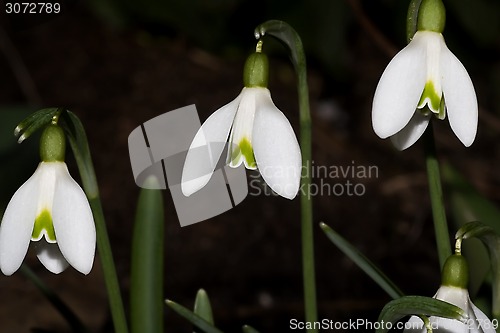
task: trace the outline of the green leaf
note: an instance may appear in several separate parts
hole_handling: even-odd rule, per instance
[[[201,330],[206,333],[223,333],[223,332],[201,317],[188,309],[170,300],[165,300],[166,304],[173,310],[186,319]]]
[[[327,225],[322,222],[319,225],[329,239],[360,268],[369,276],[385,291],[394,299],[396,299],[404,295],[400,289],[372,262],[360,252],[356,248]]]
[[[244,325],[242,329],[243,333],[260,333],[257,330],[252,327],[248,325]]]
[[[214,325],[214,321],[213,316],[212,309],[209,298],[205,290],[204,289],[200,289],[197,293],[195,301],[194,309],[194,313],[202,318],[211,324]]]
[[[500,270],[500,236],[490,227],[480,222],[471,222],[464,225],[462,228],[457,231],[456,236],[457,239],[464,239],[476,238],[482,241],[486,247],[489,255],[493,274],[492,285],[493,292],[492,307],[492,311],[495,318],[500,318],[500,275],[499,277]]]
[[[164,245],[164,220],[162,191],[143,188],[140,193],[134,226],[132,244],[130,301],[131,317],[131,333],[163,333],[163,279]],[[152,175],[146,182],[158,182]]]
[[[380,328],[376,330],[376,333],[384,333],[388,331],[392,325],[387,324],[389,323],[393,324],[405,317],[411,315],[416,315],[433,316],[459,320],[463,321],[467,319],[467,317],[462,309],[449,303],[434,298],[419,296],[405,296],[390,302],[385,305],[380,314],[378,320],[379,323],[385,323],[384,325],[380,325]]]

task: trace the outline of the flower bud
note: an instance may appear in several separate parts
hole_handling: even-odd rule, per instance
[[[55,124],[51,124],[46,127],[42,133],[40,140],[40,157],[43,162],[53,162],[58,161],[62,162],[65,158],[65,135],[63,129],[59,126]]]
[[[259,52],[255,52],[248,57],[245,63],[243,77],[244,86],[248,88],[253,87],[258,87],[267,88],[268,82],[269,70],[268,59],[266,55]]]
[[[445,8],[442,0],[422,0],[419,10],[418,14],[418,18],[417,27],[419,31],[431,31],[441,33],[443,32],[445,26],[446,16]]]
[[[468,265],[466,260],[461,254],[455,254],[448,257],[443,267],[442,278],[442,285],[445,286],[456,287],[464,289],[467,289],[468,279]]]

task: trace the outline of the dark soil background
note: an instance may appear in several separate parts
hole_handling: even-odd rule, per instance
[[[201,120],[237,96],[242,86],[242,70],[245,57],[254,48],[253,27],[269,18],[287,19],[302,34],[308,55],[310,94],[313,123],[313,158],[316,165],[377,167],[378,173],[370,178],[314,179],[318,182],[362,184],[364,195],[326,195],[314,197],[314,211],[319,315],[337,322],[360,318],[374,321],[389,297],[329,241],[317,226],[321,220],[330,225],[382,268],[407,294],[433,295],[440,282],[421,141],[403,153],[395,151],[388,140],[380,140],[371,129],[371,101],[378,79],[393,53],[404,46],[404,20],[407,1],[336,1],[335,18],[320,17],[321,2],[294,2],[280,15],[279,1],[259,13],[252,1],[215,8],[197,16],[174,6],[164,23],[149,12],[135,11],[134,2],[125,1],[118,11],[112,2],[67,4],[64,13],[51,19],[8,15],[1,13],[0,87],[2,170],[2,205],[6,205],[11,195],[37,167],[36,138],[17,146],[11,131],[29,113],[43,107],[64,106],[78,115],[86,126],[124,299],[128,301],[131,233],[139,189],[134,183],[126,144],[129,133],[146,120],[179,107],[196,104]],[[169,192],[165,190],[165,297],[191,308],[198,288],[205,288],[211,299],[217,326],[226,332],[237,331],[246,323],[263,332],[288,332],[290,318],[303,319],[300,241],[299,198],[292,201],[272,196],[250,196],[235,208],[210,220],[181,229]],[[451,131],[447,122],[434,122],[440,159],[454,165],[478,191],[497,204],[500,200],[498,168],[500,153],[498,142],[500,126],[500,41],[497,23],[480,21],[482,13],[499,12],[496,3],[478,0],[472,26],[487,26],[482,40],[462,14],[471,8],[450,5],[446,35],[449,47],[462,59],[476,86],[480,109],[479,133],[472,148],[465,149]],[[11,277],[0,276],[0,332],[71,332],[65,321],[19,271]],[[95,332],[113,332],[99,259],[99,255],[89,276],[80,275],[71,268],[57,276],[46,271],[30,250],[26,263],[72,307]],[[280,45],[270,41],[264,46],[271,60],[270,87],[275,104],[284,111],[298,134],[298,112],[294,73]],[[166,332],[192,332],[190,324],[165,307]],[[70,155],[68,162],[73,176],[79,179]]]

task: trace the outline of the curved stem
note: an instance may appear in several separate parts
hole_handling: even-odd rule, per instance
[[[452,254],[451,249],[450,236],[447,223],[443,197],[440,174],[439,165],[437,158],[435,147],[435,142],[431,123],[424,134],[425,155],[429,188],[433,217],[436,241],[440,265],[442,268],[447,258]]]
[[[310,192],[311,182],[310,174],[311,154],[311,123],[307,77],[306,59],[301,39],[297,33],[291,26],[284,22],[276,20],[272,20],[259,25],[255,30],[255,37],[258,39],[267,34],[271,35],[286,45],[290,52],[295,71],[297,75],[297,84],[299,105],[300,121],[300,143],[302,155],[302,172],[300,192],[301,194],[301,221],[302,255],[303,275],[305,310],[305,318],[307,322],[317,322],[317,311],[314,248],[312,205],[312,200]],[[306,330],[310,333],[318,331],[313,328]]]

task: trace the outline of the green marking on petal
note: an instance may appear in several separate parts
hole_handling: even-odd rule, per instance
[[[236,164],[241,155],[242,155],[245,161],[245,165],[249,168],[252,169],[256,169],[256,164],[254,156],[253,148],[248,138],[245,137],[241,139],[241,140],[237,146],[233,151],[232,149],[231,158],[232,162],[237,162],[232,164]]]
[[[445,100],[443,96],[440,103],[439,114],[437,115],[438,119],[442,120],[445,119],[446,115]]]
[[[31,239],[34,241],[37,241],[41,239],[44,234],[46,239],[50,243],[56,243],[56,237],[52,219],[50,212],[48,210],[44,209],[38,216],[35,221]]]
[[[428,81],[425,86],[419,102],[418,107],[419,109],[423,108],[426,104],[428,105],[430,110],[434,113],[440,113],[440,107],[442,98],[442,94],[438,93],[436,90],[432,81]]]

